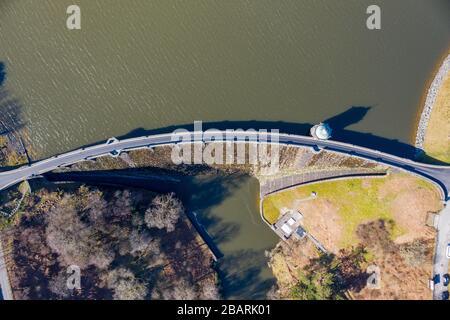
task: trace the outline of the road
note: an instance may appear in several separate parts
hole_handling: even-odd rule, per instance
[[[433,271],[433,275],[440,274],[440,283],[435,285],[433,295],[434,300],[442,300],[442,291],[448,290],[448,287],[442,286],[443,280],[442,276],[448,273],[449,260],[446,255],[446,250],[447,246],[450,242],[450,203],[441,212],[439,216],[438,230],[438,234],[436,244],[436,249],[434,259]]]
[[[0,241],[0,287],[2,295],[4,300],[13,300],[12,290],[11,289],[7,271],[5,258],[4,257],[4,253],[2,247],[1,238]]]
[[[153,135],[121,140],[109,140],[105,143],[83,148],[49,158],[12,170],[0,173],[0,190],[4,189],[19,182],[53,170],[59,167],[67,166],[81,161],[107,155],[115,151],[124,151],[164,145],[173,145],[179,143],[183,137],[183,142],[204,141],[204,137],[201,132],[187,132],[182,132]],[[264,138],[270,141],[278,140],[280,144],[301,146],[318,147],[352,156],[371,160],[399,168],[399,169],[420,175],[438,185],[442,193],[443,201],[447,200],[450,183],[450,167],[424,164],[378,151],[340,142],[329,140],[318,140],[311,137],[269,132]],[[235,133],[235,140],[261,142],[261,137],[257,132],[244,131]],[[224,137],[225,131],[215,130],[208,130],[208,134]]]

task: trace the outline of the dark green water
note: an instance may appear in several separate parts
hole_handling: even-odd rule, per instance
[[[220,272],[221,281],[225,297],[229,299],[264,299],[268,290],[273,286],[275,282],[268,266],[265,251],[273,249],[280,238],[262,221],[259,211],[259,185],[257,180],[244,175],[232,175],[234,176],[199,177],[193,188],[185,192],[191,195],[189,206],[197,215],[198,219],[206,228],[209,234],[224,255],[219,261],[218,268]]]

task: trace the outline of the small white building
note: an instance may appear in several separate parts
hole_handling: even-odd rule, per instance
[[[275,224],[273,228],[278,235],[285,240],[291,237],[291,236],[298,228],[300,224],[303,217],[301,213],[296,210],[282,210],[282,215],[279,219]]]

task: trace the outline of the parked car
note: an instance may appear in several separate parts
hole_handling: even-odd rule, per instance
[[[442,294],[442,300],[449,300],[449,293],[448,291],[444,291]]]
[[[448,286],[450,281],[450,277],[449,274],[445,274],[444,276],[443,274],[443,284],[444,286]]]
[[[435,277],[434,275],[433,280],[434,284],[439,284],[440,282],[440,276],[439,274],[435,274]]]
[[[429,289],[432,291],[434,291],[435,286],[434,281],[433,279],[429,279]]]

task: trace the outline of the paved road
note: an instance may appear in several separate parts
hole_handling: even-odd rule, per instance
[[[187,132],[183,132],[146,136],[122,140],[111,140],[106,143],[76,150],[49,158],[20,168],[0,173],[0,190],[4,189],[19,182],[53,170],[59,167],[65,166],[88,159],[106,155],[116,150],[129,150],[162,145],[172,145],[180,142],[182,137],[185,137],[184,142],[194,141],[203,141],[203,137],[200,132]],[[443,200],[447,199],[450,186],[450,167],[425,164],[402,158],[385,153],[353,145],[330,140],[322,141],[305,136],[284,134],[268,133],[266,138],[273,141],[277,138],[280,144],[318,147],[356,157],[372,160],[389,165],[420,175],[436,183],[441,188]],[[237,140],[245,141],[250,139],[254,141],[262,141],[257,132],[244,132],[235,132],[235,136]],[[224,135],[224,131],[215,130],[217,131],[208,131],[209,134]]]
[[[441,284],[443,280],[442,276],[448,273],[449,260],[446,255],[446,250],[447,246],[450,242],[450,205],[449,203],[439,215],[438,232],[434,261],[433,270],[433,275],[440,274],[441,283],[435,285],[433,296],[434,299],[438,300],[442,300],[442,292],[449,289]]]

